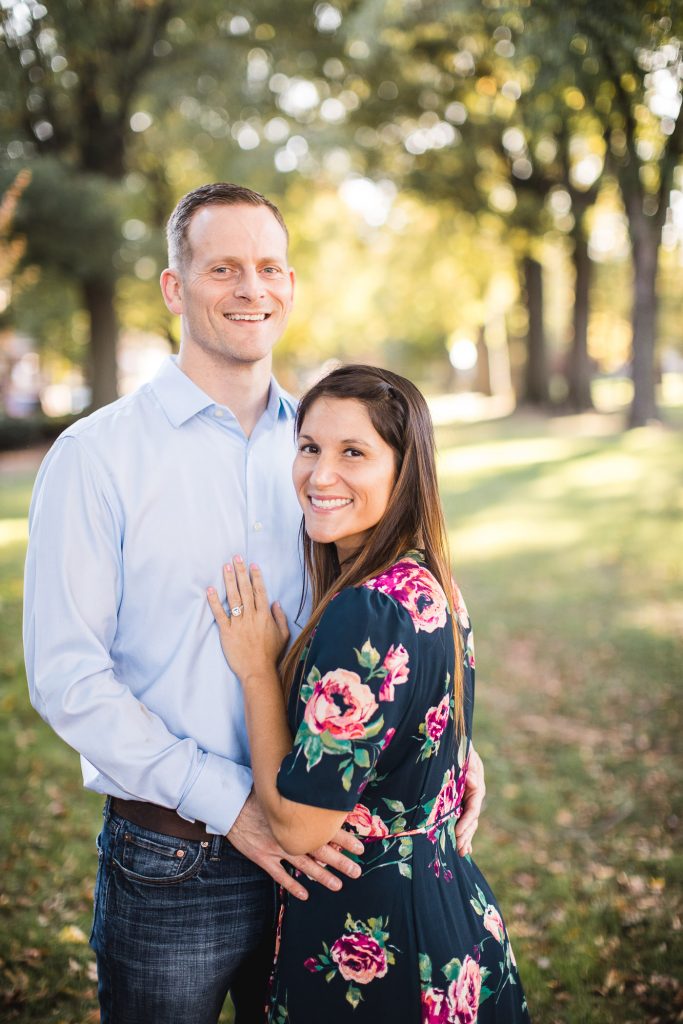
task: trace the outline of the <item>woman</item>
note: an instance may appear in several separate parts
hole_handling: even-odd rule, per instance
[[[229,618],[213,588],[208,593],[226,657],[243,686],[256,793],[278,841],[291,854],[315,850],[345,822],[366,843],[362,877],[335,893],[316,887],[307,902],[285,900],[268,1010],[271,1024],[353,1021],[444,1024],[529,1021],[527,1009],[503,919],[489,887],[469,856],[457,856],[455,830],[467,773],[473,702],[474,657],[467,611],[450,574],[445,527],[437,489],[432,426],[424,398],[410,382],[390,372],[366,366],[346,366],[332,372],[304,395],[297,416],[298,451],[292,475],[304,515],[304,555],[313,598],[313,614],[281,665],[283,688],[275,664],[288,635],[285,617],[277,604],[270,608],[260,572],[237,559],[224,570]]]

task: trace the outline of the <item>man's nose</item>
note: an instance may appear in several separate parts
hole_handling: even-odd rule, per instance
[[[248,301],[253,302],[260,298],[264,293],[264,285],[256,269],[252,267],[243,267],[240,273],[238,281],[235,290],[236,297],[243,298]]]

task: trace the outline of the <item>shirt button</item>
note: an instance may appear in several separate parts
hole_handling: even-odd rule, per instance
[[[222,418],[224,414],[222,409],[218,408],[217,407],[214,411],[214,416],[217,418]]]
[[[262,522],[258,521],[256,521],[253,525],[253,527],[254,531],[258,532],[262,530],[263,526]]]

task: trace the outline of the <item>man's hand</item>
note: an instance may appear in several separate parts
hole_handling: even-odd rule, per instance
[[[463,857],[472,853],[472,840],[477,829],[479,817],[486,792],[483,762],[473,746],[470,746],[469,762],[463,801],[464,812],[457,822],[456,829],[456,842],[459,855]]]
[[[296,898],[303,900],[308,899],[308,890],[286,871],[281,861],[285,859],[310,879],[334,891],[341,889],[343,883],[324,866],[332,867],[349,878],[356,878],[362,873],[359,865],[344,854],[342,850],[361,855],[364,851],[364,846],[355,836],[341,828],[330,842],[309,855],[288,856],[274,838],[265,817],[252,791],[227,836],[230,841],[242,854],[262,868],[279,884]]]

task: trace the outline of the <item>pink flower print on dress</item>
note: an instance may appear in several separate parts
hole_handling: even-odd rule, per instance
[[[422,989],[421,996],[421,1018],[422,1024],[449,1024],[449,1007],[445,992],[437,988]]]
[[[483,920],[483,925],[498,942],[503,944],[505,937],[505,931],[502,919],[497,909],[493,905],[488,904],[485,910]]]
[[[458,801],[458,788],[454,768],[449,768],[445,776],[442,787],[434,802],[433,806],[426,823],[428,837],[432,843],[436,843],[438,836],[438,825],[440,821],[450,815],[457,805]]]
[[[377,710],[378,706],[370,687],[360,681],[360,677],[354,672],[339,668],[326,674],[315,683],[314,690],[306,705],[304,720],[311,732],[319,734],[326,731],[338,739],[356,739],[363,738],[365,734],[365,725]],[[340,698],[339,702],[334,698]]]
[[[463,629],[469,630],[470,626],[470,622],[468,612],[460,590],[455,580],[451,578],[452,589],[453,607],[454,612],[459,622]]]
[[[473,633],[470,629],[467,635],[465,654],[467,662],[473,670],[475,667],[475,653]]]
[[[384,838],[389,834],[389,830],[383,820],[378,815],[373,815],[365,805],[358,803],[354,808],[347,816],[345,820],[356,832],[360,836],[376,838]]]
[[[408,662],[409,658],[408,653],[403,644],[396,646],[392,645],[384,658],[383,667],[387,669],[387,674],[379,690],[379,701],[394,701],[394,687],[407,681],[409,674]]]
[[[429,708],[425,720],[425,729],[427,737],[434,742],[438,742],[445,729],[449,719],[450,713],[450,695],[446,694],[437,706]]]
[[[380,978],[386,975],[388,967],[386,952],[380,944],[372,937],[361,932],[354,932],[342,936],[335,941],[330,948],[331,957],[339,967],[339,972],[345,980],[361,984],[368,984],[376,978]]]
[[[423,631],[430,633],[445,626],[447,619],[447,602],[444,592],[431,574],[415,560],[407,558],[395,564],[391,569],[377,577],[366,582],[365,587],[378,590],[392,597],[404,607],[410,615],[416,632]]]
[[[469,765],[469,754],[460,768],[457,779],[456,790],[456,807],[460,807],[464,795]]]
[[[466,956],[464,960],[457,979],[449,986],[448,995],[451,1014],[449,1020],[458,1024],[476,1024],[482,983],[481,970],[478,963],[471,956]]]
[[[395,727],[387,729],[381,744],[381,750],[384,751],[388,747],[392,740],[396,732]]]

